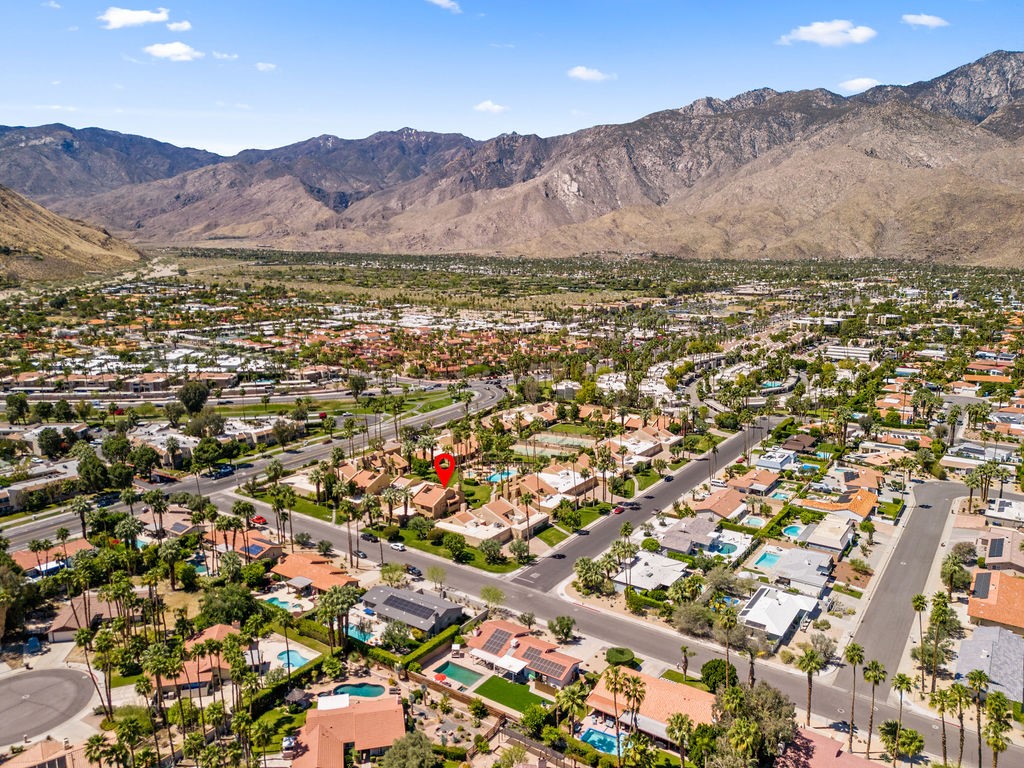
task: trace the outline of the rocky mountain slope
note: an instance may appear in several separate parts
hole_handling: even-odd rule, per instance
[[[10,129],[0,129],[0,181],[52,202],[56,210],[100,223],[141,243],[219,245],[273,244],[280,247],[419,252],[469,251],[567,255],[587,251],[655,251],[700,256],[791,257],[913,256],[999,263],[1019,263],[1022,138],[1024,131],[1024,53],[997,52],[929,81],[905,86],[880,86],[848,99],[824,90],[780,93],[764,88],[726,100],[707,98],[622,125],[605,125],[551,138],[511,134],[480,142],[455,134],[434,134],[405,129],[351,141],[325,135],[276,150],[243,152],[229,160],[138,139],[139,163],[131,151],[115,154],[108,138],[78,148],[105,158],[104,172],[93,174],[49,145],[46,152],[19,144],[14,160],[8,159]],[[74,184],[62,188],[56,178],[75,178]]]
[[[15,277],[20,280],[45,280],[73,278],[88,274],[129,268],[140,258],[140,254],[131,246],[107,233],[79,222],[60,217],[4,187],[0,187],[0,271],[6,278]]]

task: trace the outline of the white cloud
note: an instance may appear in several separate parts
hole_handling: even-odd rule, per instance
[[[580,65],[572,68],[567,71],[567,76],[573,79],[590,82],[600,82],[615,78],[615,74],[607,74],[597,69]]]
[[[154,11],[144,10],[133,10],[111,6],[97,19],[106,23],[104,28],[109,30],[142,25],[149,23],[167,22],[169,18],[169,11],[165,8],[159,8]]]
[[[858,93],[879,85],[879,81],[873,78],[867,77],[857,77],[839,83],[839,88],[843,91],[849,93]]]
[[[66,112],[76,112],[78,107],[65,105],[52,104],[50,105],[34,105],[33,109],[40,110]]]
[[[59,86],[61,83],[61,81],[59,80],[54,80],[49,83],[53,86]]]
[[[835,20],[814,22],[808,25],[795,28],[778,40],[779,44],[788,45],[795,41],[813,43],[826,47],[840,47],[850,44],[859,44],[867,42],[877,35],[877,31],[867,26],[855,26],[850,20]]]
[[[938,16],[926,14],[905,14],[901,16],[903,23],[916,27],[921,26],[929,28],[936,28],[949,26],[949,22]]]
[[[213,58],[219,60],[233,61],[239,58],[238,54],[234,53],[226,53],[217,51],[213,51],[212,54]]]
[[[40,4],[45,7],[57,10],[61,9],[63,7],[59,3],[54,0],[45,0],[47,1]]]
[[[184,62],[191,61],[204,57],[203,53],[180,41],[175,42],[154,44],[146,47],[143,50],[151,56],[177,62]]]
[[[277,69],[277,65],[276,64],[265,62],[257,62],[255,65],[256,69],[261,72],[271,72]]]
[[[426,0],[427,2],[456,14],[463,13],[459,3],[454,0]]]
[[[178,22],[171,22],[166,25],[170,31],[181,32],[192,30],[192,25],[190,21],[186,20]]]
[[[479,103],[472,108],[476,111],[494,114],[499,114],[508,110],[507,106],[498,104],[489,99]]]

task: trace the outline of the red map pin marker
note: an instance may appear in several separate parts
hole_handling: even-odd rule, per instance
[[[442,453],[435,456],[434,461],[434,468],[443,486],[447,487],[454,473],[456,464],[455,458],[450,453]]]

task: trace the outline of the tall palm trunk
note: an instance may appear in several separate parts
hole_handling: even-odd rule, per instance
[[[867,734],[867,740],[865,754],[865,759],[870,759],[872,734],[873,730],[873,723],[875,707],[876,689],[876,684],[872,682],[871,707],[869,711],[869,722]]]
[[[854,663],[853,668],[853,681],[851,697],[850,714],[848,728],[848,752],[852,753],[853,749],[853,743],[855,723],[856,682],[856,666]]]
[[[962,707],[958,707],[957,714],[959,729],[957,768],[961,768],[965,744],[964,713]]]

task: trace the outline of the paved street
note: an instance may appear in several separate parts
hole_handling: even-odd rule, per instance
[[[24,549],[32,539],[53,538],[58,527],[67,527],[75,538],[80,532],[80,522],[75,514],[63,512],[33,521],[7,526],[2,534],[10,540],[10,550]],[[242,460],[252,466],[238,469],[232,476],[218,479],[201,478],[200,485],[203,494],[213,497],[221,496],[242,485],[250,479],[260,477],[272,459],[253,459]],[[306,447],[297,447],[276,456],[286,468],[296,468],[311,461],[328,458],[334,446],[339,445],[348,451],[350,442],[337,438],[328,444],[318,440]],[[404,418],[401,424],[419,428],[424,425],[439,426],[464,415],[466,409],[461,402],[428,413],[411,415]],[[496,386],[482,382],[470,382],[470,388],[476,395],[469,405],[469,412],[474,413],[494,407],[506,393]],[[181,490],[195,492],[195,478],[187,478],[175,484],[154,486],[137,484],[140,491],[156,488],[172,492]],[[369,434],[363,434],[355,437],[355,445],[358,451],[365,447]],[[114,509],[124,508],[116,504]]]
[[[515,576],[514,581],[545,592],[549,591],[571,574],[575,561],[581,557],[596,557],[606,550],[619,533],[622,523],[628,521],[637,526],[659,511],[667,508],[687,492],[708,480],[712,459],[716,471],[726,466],[742,454],[744,449],[744,432],[739,432],[718,445],[717,455],[708,454],[687,464],[671,475],[672,481],[659,481],[635,498],[640,506],[636,509],[627,509],[619,515],[609,515],[595,524],[585,535],[575,535],[558,547],[557,551],[564,559],[547,556]],[[746,440],[751,443],[763,436],[763,432],[749,426],[746,430]]]
[[[928,576],[954,498],[967,494],[966,486],[955,482],[930,482],[914,485],[915,507],[905,512],[901,524],[900,538],[883,572],[876,573],[874,578],[883,580],[873,595],[854,639],[865,648],[865,658],[879,660],[889,672],[889,680],[878,690],[888,692],[893,674],[898,668],[916,616],[911,607],[911,596],[925,591]]]

